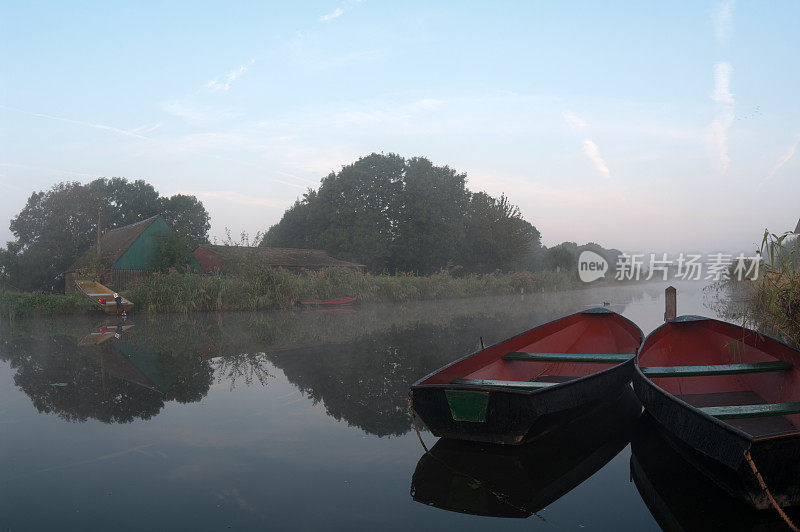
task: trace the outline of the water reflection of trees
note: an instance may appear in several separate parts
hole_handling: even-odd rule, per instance
[[[409,385],[424,375],[459,357],[477,349],[481,336],[491,334],[493,338],[507,337],[543,320],[529,313],[522,315],[498,314],[491,316],[458,317],[448,324],[420,324],[406,328],[395,327],[382,333],[368,334],[342,344],[326,344],[312,348],[298,349],[270,355],[271,362],[283,371],[287,378],[315,402],[322,402],[329,415],[378,436],[401,435],[412,429],[407,406]]]
[[[61,334],[53,336],[20,337],[3,340],[0,344],[0,359],[6,361],[14,371],[14,383],[30,397],[35,408],[42,413],[52,413],[67,421],[82,422],[92,419],[107,423],[129,423],[139,419],[146,420],[158,414],[168,401],[185,403],[198,401],[206,395],[214,378],[210,362],[199,357],[176,356],[172,358],[150,350],[147,346],[113,341],[93,346],[78,346],[78,338]],[[123,349],[137,354],[143,361],[130,358],[122,353]]]
[[[110,423],[125,423],[154,416],[170,401],[185,403],[202,400],[214,382],[226,382],[231,387],[269,384],[277,366],[309,399],[322,404],[331,416],[376,435],[400,435],[410,430],[411,422],[407,412],[407,391],[412,382],[448,362],[478,348],[481,336],[487,345],[573,310],[579,297],[574,294],[543,294],[534,296],[494,298],[368,306],[353,314],[330,313],[304,314],[298,312],[205,314],[137,317],[134,327],[123,333],[123,338],[88,346],[80,339],[97,326],[84,318],[23,322],[11,330],[4,330],[0,342],[0,359],[8,361],[15,370],[15,383],[30,397],[37,409],[73,421],[96,419]]]

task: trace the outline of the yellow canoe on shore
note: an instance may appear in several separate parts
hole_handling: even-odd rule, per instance
[[[133,303],[123,297],[119,306],[113,297],[114,291],[103,285],[95,281],[83,280],[76,280],[75,284],[79,291],[101,308],[108,314],[120,314],[123,310],[129,312],[133,307]]]

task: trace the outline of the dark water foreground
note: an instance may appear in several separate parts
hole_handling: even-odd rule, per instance
[[[647,332],[662,322],[663,284],[623,288],[604,288],[557,294],[356,307],[348,312],[235,314],[132,317],[120,331],[117,323],[82,318],[26,321],[0,331],[0,530],[15,530],[440,529],[541,529],[650,530],[662,525],[704,530],[742,524],[765,530],[778,525],[771,514],[754,514],[730,501],[668,459],[675,458],[640,418],[637,400],[628,394],[596,409],[531,447],[510,449],[439,441],[422,431],[432,453],[424,456],[407,411],[407,388],[416,379],[484,343],[488,345],[533,326],[605,301]],[[679,312],[712,315],[699,285],[679,285]]]

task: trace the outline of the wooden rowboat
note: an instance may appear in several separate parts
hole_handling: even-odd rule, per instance
[[[531,443],[518,446],[441,439],[420,458],[412,478],[411,493],[413,500],[445,510],[484,516],[525,518],[552,504],[596,473],[622,451],[629,442],[641,412],[641,405],[630,387],[625,390],[615,401],[585,411],[583,415],[566,420],[563,425]]]
[[[643,337],[641,330],[631,321],[607,309],[597,308],[577,313],[540,326],[464,357],[413,383],[410,396],[413,408],[435,436],[450,438],[508,444],[521,444],[532,440],[551,429],[567,416],[578,413],[599,402],[614,399],[628,384],[633,373],[635,353]]]
[[[128,312],[133,308],[133,303],[124,298],[121,298],[121,304],[118,306],[113,296],[114,291],[96,281],[82,280],[76,280],[75,285],[86,297],[108,314],[119,314],[123,311]]]
[[[302,300],[298,302],[304,306],[336,306],[347,305],[351,304],[355,302],[358,296],[348,296],[344,297],[336,298],[324,300]]]
[[[717,320],[695,316],[682,316],[658,328],[647,337],[640,351],[633,381],[636,393],[652,417],[678,441],[699,452],[686,458],[727,491],[760,510],[770,507],[770,501],[753,472],[747,453],[780,506],[800,505],[800,356],[800,352],[779,341],[739,326]]]

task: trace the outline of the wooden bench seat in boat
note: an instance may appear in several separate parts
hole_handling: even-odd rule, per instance
[[[704,407],[699,409],[717,419],[728,419],[779,416],[795,414],[800,413],[800,402],[789,402],[787,403],[757,404],[748,405],[722,406]]]
[[[650,378],[661,378],[678,377],[723,375],[742,374],[788,370],[794,367],[790,363],[783,361],[770,361],[766,362],[712,365],[692,366],[686,366],[642,367],[641,369],[644,375]]]
[[[501,358],[506,361],[533,361],[556,362],[608,363],[617,363],[626,361],[632,358],[633,354],[593,354],[551,353],[509,352]]]
[[[472,379],[461,378],[451,381],[451,384],[458,385],[483,386],[504,389],[513,389],[532,390],[545,388],[559,384],[556,382],[534,381],[512,381],[481,379]]]

